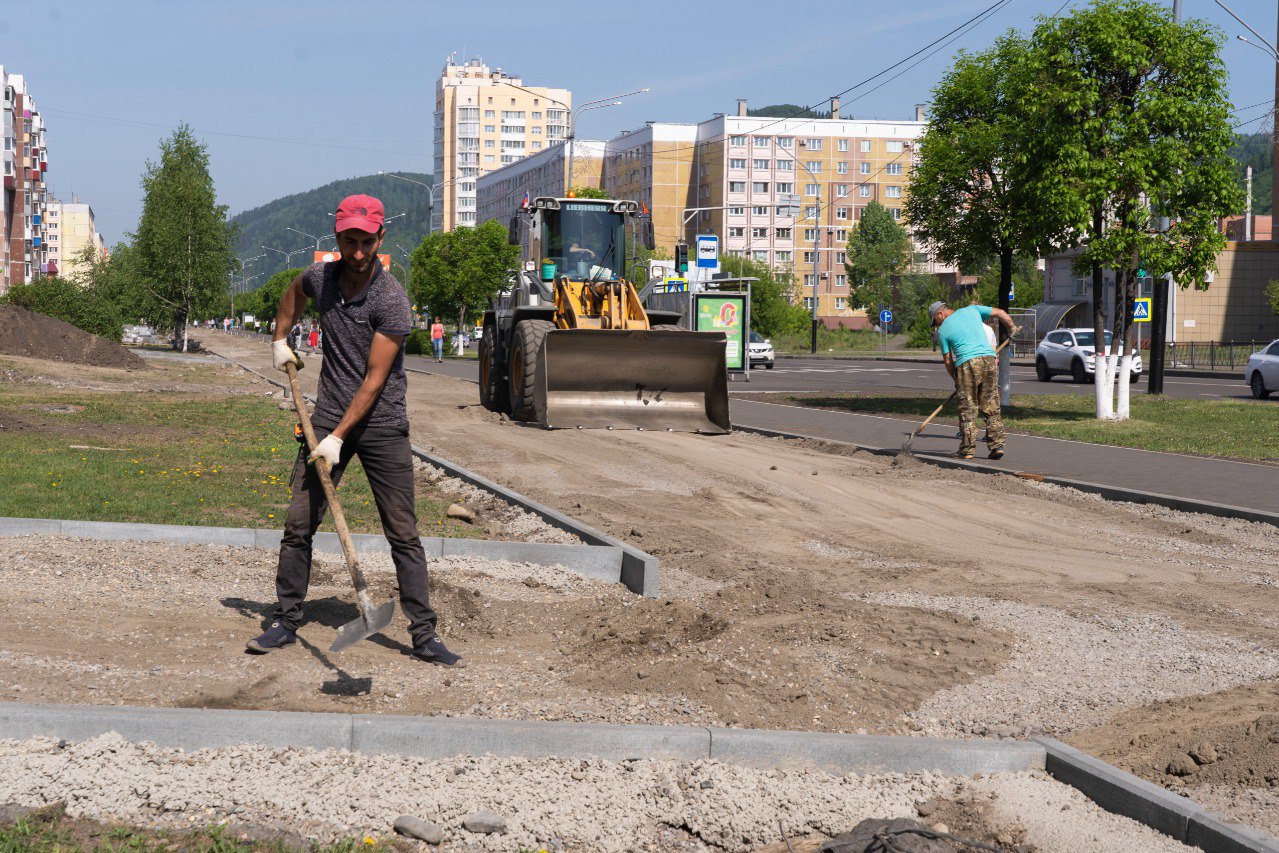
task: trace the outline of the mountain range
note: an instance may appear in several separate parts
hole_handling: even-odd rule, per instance
[[[386,236],[381,252],[393,255],[393,271],[398,275],[405,259],[399,250],[410,252],[418,246],[429,229],[430,190],[409,181],[432,185],[431,174],[396,172],[406,180],[378,174],[335,181],[318,188],[283,197],[230,218],[241,227],[237,253],[243,263],[258,255],[265,256],[246,267],[246,274],[253,276],[252,287],[260,286],[273,274],[289,267],[307,266],[312,263],[314,240],[289,230],[290,227],[319,237],[331,237],[333,230],[332,214],[343,197],[354,194],[368,194],[381,200],[387,217]],[[310,246],[312,250],[293,253],[290,265],[281,252],[264,250],[263,245],[288,252]],[[321,248],[326,250],[334,247],[333,239],[322,239]]]

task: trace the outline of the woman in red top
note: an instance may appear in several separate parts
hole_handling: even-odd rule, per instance
[[[319,331],[318,327],[313,326],[309,334],[308,342],[309,348],[313,351],[318,348],[319,338]]]
[[[438,363],[442,363],[444,328],[439,316],[436,316],[430,330],[435,360]]]

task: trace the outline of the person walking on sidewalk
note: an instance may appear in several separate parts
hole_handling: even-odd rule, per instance
[[[274,368],[284,371],[297,357],[282,337],[314,299],[325,333],[326,356],[320,374],[313,425],[319,446],[306,458],[300,450],[293,472],[293,494],[280,547],[276,583],[277,604],[269,628],[248,643],[250,652],[265,653],[295,642],[311,572],[313,537],[327,506],[318,474],[310,463],[321,457],[328,461],[335,487],[353,457],[359,457],[371,489],[396,569],[401,606],[409,621],[413,656],[430,664],[464,666],[463,657],[449,650],[436,633],[437,614],[429,602],[428,566],[416,523],[413,462],[405,397],[407,384],[403,363],[405,341],[410,329],[410,304],[404,288],[375,257],[384,237],[384,208],[379,200],[362,194],[343,199],[336,212],[335,229],[340,260],[313,264],[293,281],[280,300],[272,352]]]
[[[430,330],[435,362],[442,363],[444,331],[444,327],[439,316],[436,316]]]
[[[1013,334],[1016,328],[1010,316],[1002,310],[980,305],[970,305],[955,311],[938,300],[929,306],[929,315],[935,328],[947,370],[956,386],[960,423],[960,448],[954,457],[962,459],[973,459],[975,451],[978,413],[985,422],[989,458],[997,460],[1004,456],[1005,432],[1001,415],[996,352],[989,340],[984,320],[994,317]]]

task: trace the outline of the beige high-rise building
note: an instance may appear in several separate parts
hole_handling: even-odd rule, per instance
[[[97,257],[103,257],[104,243],[101,234],[97,232],[95,216],[90,205],[79,201],[76,195],[71,202],[50,201],[48,205],[48,227],[49,259],[54,263],[59,277],[73,278],[86,271],[86,266],[80,259],[87,247],[91,247]]]
[[[571,92],[566,89],[525,86],[521,79],[473,59],[459,65],[451,55],[437,81],[431,230],[451,230],[460,225],[477,225],[477,178],[527,156],[537,154],[566,139],[571,111]]]

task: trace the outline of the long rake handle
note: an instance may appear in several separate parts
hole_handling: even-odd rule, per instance
[[[342,508],[337,498],[331,477],[329,462],[322,457],[316,459],[314,464],[332,514],[352,582],[363,607],[366,599],[367,582],[359,565],[356,552]],[[286,368],[295,405],[309,450],[313,453],[318,443],[299,383],[296,365],[289,363]]]
[[[913,441],[916,436],[941,412],[944,407],[957,397],[958,389],[957,389],[933,411],[926,420],[921,423],[910,435],[905,443],[904,447],[908,447]],[[995,351],[996,357],[1013,338],[1010,336],[1003,342],[999,344]]]

